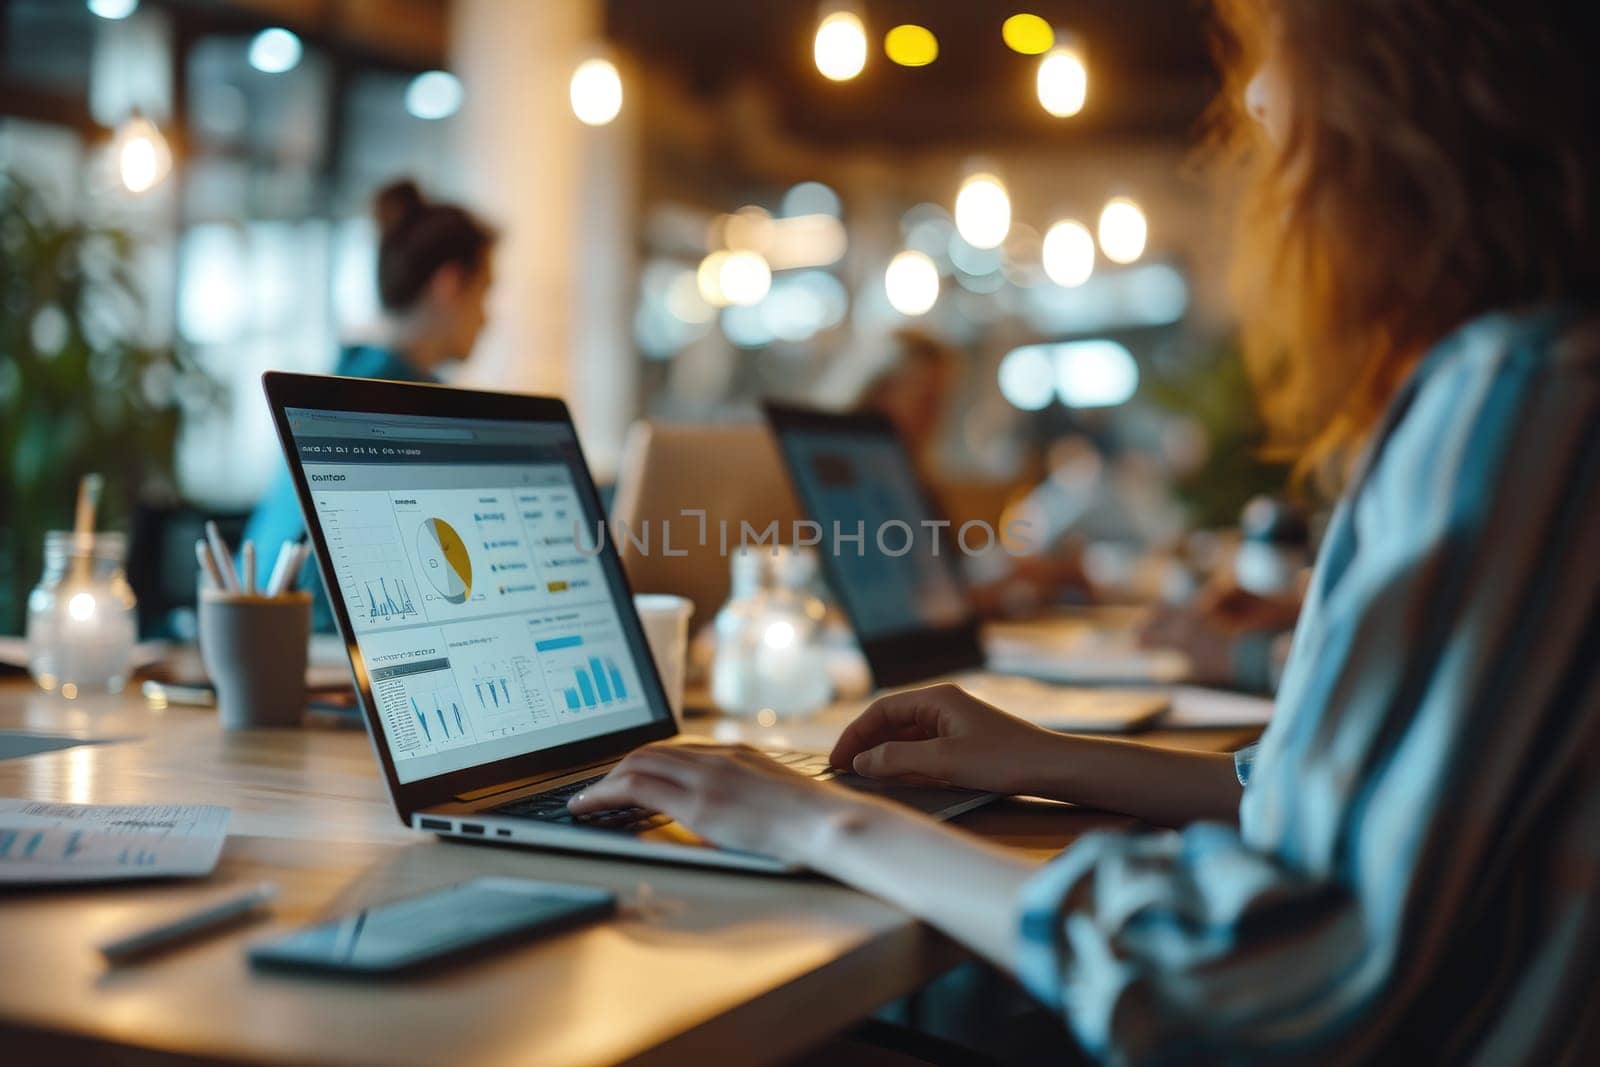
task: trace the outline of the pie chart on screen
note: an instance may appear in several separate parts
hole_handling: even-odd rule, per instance
[[[418,556],[424,576],[444,600],[452,604],[464,604],[471,596],[472,578],[472,564],[465,545],[456,530],[443,519],[429,518],[422,522],[417,539]]]

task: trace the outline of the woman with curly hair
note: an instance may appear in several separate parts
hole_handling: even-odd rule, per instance
[[[1089,1054],[1116,1061],[1600,1062],[1600,588],[1600,169],[1600,69],[1590,3],[1530,0],[1226,0],[1226,106],[1249,172],[1238,249],[1238,301],[1264,406],[1309,473],[1342,486],[1277,696],[1277,711],[1259,746],[1228,758],[1044,733],[947,686],[882,698],[843,734],[833,760],[864,774],[1060,798],[1179,829],[1093,833],[1042,868],[904,811],[798,777],[750,752],[678,745],[638,751],[573,806],[590,810],[634,802],[672,813],[716,842],[785,856],[901,905],[1016,975],[1039,1000],[1061,1012]]]

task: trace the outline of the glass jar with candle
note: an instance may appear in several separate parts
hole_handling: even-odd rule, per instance
[[[821,710],[832,698],[833,690],[829,667],[829,652],[823,637],[827,606],[815,591],[818,561],[813,548],[786,546],[775,549],[770,562],[772,581],[761,627],[761,653],[757,663],[766,704],[780,717],[805,716]]]
[[[727,714],[780,718],[809,714],[827,705],[832,693],[827,650],[821,638],[826,607],[810,587],[818,568],[815,554],[806,548],[776,547],[770,549],[742,548],[732,558],[732,594],[715,621],[717,645],[712,675],[713,700]]]
[[[28,599],[27,638],[31,674],[42,689],[59,692],[70,699],[90,692],[119,692],[125,683],[136,639],[135,596],[125,577],[126,538],[120,533],[79,534],[71,531],[52,531],[45,537],[45,571]]]
[[[761,709],[756,671],[756,659],[760,642],[759,623],[764,611],[769,573],[766,556],[757,549],[741,546],[730,558],[730,597],[714,618],[715,651],[712,667],[712,700],[721,711],[731,714],[755,714]]]

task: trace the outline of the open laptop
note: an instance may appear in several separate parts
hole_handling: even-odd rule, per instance
[[[1168,698],[1159,691],[1099,687],[1073,688],[1052,684],[1050,657],[1037,657],[1037,670],[995,669],[984,649],[978,619],[960,569],[960,532],[952,530],[931,500],[891,422],[876,414],[840,414],[769,404],[765,408],[799,501],[817,527],[824,569],[853,626],[877,686],[888,688],[953,679],[978,697],[1052,729],[1088,732],[1124,732],[1144,728],[1167,710]],[[977,551],[990,545],[989,536],[973,530],[969,542]],[[997,544],[1004,531],[992,531]]]
[[[398,813],[406,824],[442,835],[752,870],[788,870],[771,857],[714,848],[664,816],[634,808],[575,819],[566,802],[635,748],[678,733],[614,546],[597,532],[604,516],[567,409],[560,400],[331,377],[268,373],[262,381],[351,666],[368,729]],[[879,786],[828,768],[824,757],[802,753],[772,753],[798,771],[879,793],[941,818],[989,801],[987,793]]]

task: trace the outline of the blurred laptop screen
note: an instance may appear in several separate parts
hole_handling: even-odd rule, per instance
[[[927,500],[905,449],[891,431],[829,430],[789,426],[776,431],[806,512],[822,527],[820,551],[832,554],[830,573],[861,640],[871,640],[899,634],[952,627],[970,620],[969,605],[955,571],[954,541]]]

